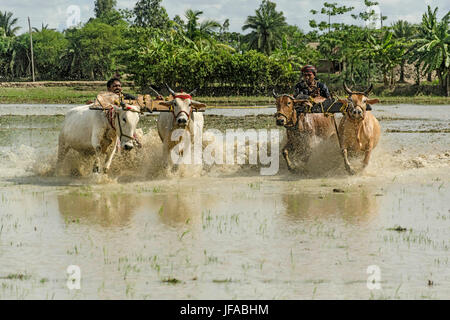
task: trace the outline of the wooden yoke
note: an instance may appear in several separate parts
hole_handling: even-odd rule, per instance
[[[205,112],[207,107],[206,104],[202,103],[196,101],[191,99],[191,103],[190,106],[193,110],[193,112]],[[173,95],[171,95],[164,100],[166,101],[159,100],[159,104],[168,105],[167,101],[168,102],[172,101],[174,99]]]
[[[147,95],[138,95],[136,100],[124,100],[124,102],[131,105],[136,106],[140,108],[142,112],[169,112],[170,108],[160,103],[165,101],[160,99],[156,100],[153,100],[149,94],[145,94]]]
[[[300,113],[319,113],[330,114],[339,113],[343,112],[347,105],[346,101],[335,99],[330,98],[328,99],[319,96],[314,98],[306,99],[294,99],[295,109]]]
[[[164,99],[152,99],[150,95],[146,95],[138,95],[137,100],[125,100],[125,102],[131,105],[139,106],[143,112],[147,111],[151,113],[154,112],[171,112],[171,106],[167,103],[173,100],[173,97],[170,95]],[[201,104],[197,105],[192,103],[193,112],[204,112],[206,109],[206,104]]]
[[[302,105],[312,106],[315,104],[323,102],[327,100],[326,98],[319,96],[313,98],[312,97],[308,98],[296,99],[294,100],[294,104],[295,106]]]
[[[144,95],[138,95],[136,100],[126,99],[122,100],[125,104],[137,107],[143,112],[171,112],[171,106],[168,102],[172,101],[174,99],[171,95],[165,99],[154,99],[148,94]],[[120,106],[120,99],[118,95],[114,93],[110,92],[100,92],[97,96],[95,101],[91,107],[91,109],[96,110],[109,109],[114,106]],[[204,112],[206,109],[206,104],[201,104],[193,103],[191,106],[194,112]]]
[[[114,106],[118,106],[120,105],[119,96],[112,92],[102,92],[97,95],[97,96],[95,101],[93,105],[93,109],[109,109]]]

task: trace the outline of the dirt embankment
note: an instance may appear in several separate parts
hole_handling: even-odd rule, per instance
[[[44,87],[83,87],[91,89],[101,88],[105,87],[107,81],[37,81],[33,82],[0,82],[0,88],[23,88]],[[129,81],[122,81],[122,85],[128,87],[133,86],[133,82]]]

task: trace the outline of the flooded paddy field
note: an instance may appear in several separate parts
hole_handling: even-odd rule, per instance
[[[144,130],[143,148],[117,157],[108,176],[98,178],[89,174],[90,162],[82,165],[80,177],[54,175],[58,133],[70,105],[0,105],[0,299],[450,299],[450,132],[450,106],[382,105],[374,109],[383,131],[368,168],[356,176],[347,176],[336,144],[317,145],[309,164],[311,170],[307,173],[290,174],[281,156],[279,173],[261,177],[259,167],[254,165],[213,165],[198,169],[182,168],[179,173],[167,173],[162,168],[161,144],[155,129],[155,115],[143,117],[139,125]],[[276,129],[273,108],[251,109],[212,109],[205,112],[205,129],[252,128]],[[69,290],[67,267],[77,265],[80,271],[80,289]]]

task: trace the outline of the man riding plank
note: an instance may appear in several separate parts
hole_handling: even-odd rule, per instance
[[[121,82],[119,78],[111,78],[107,83],[107,90],[116,94],[120,97],[122,103],[124,99],[127,100],[136,100],[137,98],[131,94],[125,93],[122,92],[122,87]]]
[[[303,78],[300,82],[296,84],[294,89],[295,91],[295,96],[301,95],[305,95],[309,96],[313,98],[320,96],[327,99],[332,97],[325,83],[323,83],[317,80],[316,75],[317,72],[315,67],[311,65],[305,65],[301,70]]]
[[[326,84],[320,81],[316,78],[317,70],[313,65],[305,65],[301,70],[303,78],[300,82],[296,84],[294,88],[295,92],[295,97],[300,100],[309,97],[312,103],[309,107],[307,102],[297,104],[296,107],[297,112],[304,113],[302,112],[323,113],[335,113],[342,112],[341,107],[343,102],[335,103],[338,101],[333,98]],[[371,106],[368,103],[367,108],[368,111],[372,110]]]

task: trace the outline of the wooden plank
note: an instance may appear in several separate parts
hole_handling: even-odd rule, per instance
[[[98,94],[94,103],[94,107],[99,108],[110,108],[112,105],[119,106],[120,102],[119,101],[119,97],[115,94],[111,92],[102,92]]]
[[[138,95],[136,100],[125,99],[122,101],[126,104],[138,107],[142,112],[171,112],[171,107],[166,105],[173,98],[169,97],[164,100],[158,99],[153,99],[150,95]],[[107,108],[112,105],[120,106],[120,103],[117,95],[111,92],[103,92],[99,93],[95,102],[91,109],[96,109]],[[193,112],[203,112],[206,110],[206,106],[202,107],[193,107]]]
[[[171,108],[168,106],[162,104],[162,103],[166,103],[169,101],[161,100],[153,100],[152,105],[152,112],[170,112]]]
[[[295,106],[295,110],[296,109],[298,113],[332,113],[332,114],[336,113],[340,113],[345,110],[346,106],[341,102],[340,102],[336,99],[328,99],[324,101],[319,103],[312,104],[309,100],[305,100],[304,103]]]

